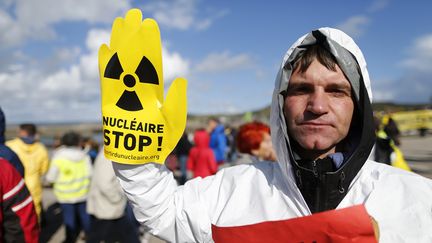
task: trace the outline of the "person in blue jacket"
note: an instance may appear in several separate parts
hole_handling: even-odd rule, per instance
[[[227,138],[225,134],[225,129],[224,127],[217,118],[210,118],[209,122],[208,123],[208,131],[210,134],[210,146],[212,149],[215,155],[217,163],[219,166],[226,162],[226,158],[227,142]]]

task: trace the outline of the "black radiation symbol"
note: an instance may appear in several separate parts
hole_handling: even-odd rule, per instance
[[[159,84],[158,76],[156,70],[150,61],[149,61],[144,55],[135,71],[135,73],[138,77],[141,83]],[[116,104],[119,108],[130,111],[138,111],[143,109],[141,102],[138,97],[135,91],[131,91],[125,90],[119,99]],[[111,58],[106,67],[104,74],[105,78],[115,79],[120,80],[121,75],[124,71],[119,60],[117,53],[115,53]],[[123,78],[123,82],[127,87],[131,88],[136,85],[136,81],[134,76],[130,74],[126,74]]]

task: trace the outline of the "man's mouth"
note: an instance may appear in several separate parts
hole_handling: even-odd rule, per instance
[[[313,121],[309,121],[307,122],[303,122],[299,125],[304,126],[311,126],[318,127],[331,126],[331,124],[326,122],[319,122]]]

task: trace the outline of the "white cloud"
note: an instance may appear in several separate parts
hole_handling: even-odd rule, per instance
[[[88,94],[88,90],[92,90],[91,94],[98,93],[94,91],[99,89],[98,81],[99,77],[98,72],[98,50],[100,45],[109,41],[109,31],[101,29],[92,29],[88,31],[86,42],[86,52],[79,57],[78,62],[72,65],[67,69],[63,68],[47,75],[41,82],[40,87],[44,92],[52,92],[52,94],[60,93],[66,89],[76,101]]]
[[[430,67],[432,66],[432,34],[424,35],[416,39],[410,47],[408,47],[408,58],[399,63],[401,66],[406,68],[399,77],[394,79],[378,80],[374,80],[372,83],[374,97],[374,101],[394,101],[402,103],[428,103],[430,98],[432,95],[432,91],[430,88],[432,71]]]
[[[3,57],[1,58],[0,59],[0,73],[10,71],[17,69],[17,67],[22,66],[22,64],[30,60],[31,60],[28,56],[21,51],[3,51],[1,55]]]
[[[123,15],[126,10],[130,8],[130,0],[116,1],[118,0],[94,0],[90,1],[84,0],[64,0],[60,1],[54,0],[39,0],[35,1],[21,0],[15,0],[13,5],[12,14],[0,9],[0,32],[9,34],[0,36],[0,46],[13,46],[24,42],[30,39],[50,39],[56,37],[56,33],[52,25],[66,21],[83,21],[91,23],[110,23],[117,15]]]
[[[199,11],[197,10],[198,0],[171,0],[167,1],[154,1],[150,3],[146,4],[142,7],[143,11],[151,13],[158,23],[167,27],[175,29],[185,30],[193,28],[199,30],[207,29],[215,20],[227,14],[227,11],[222,11],[215,13],[206,14],[206,17],[202,18],[198,16]]]
[[[14,0],[4,0],[0,1],[0,6],[3,6],[8,7],[14,2],[16,1]]]
[[[432,91],[430,88],[431,84],[430,77],[430,73],[422,72],[414,72],[412,73],[407,73],[400,78],[394,81],[393,86],[388,88],[394,89],[395,95],[395,100],[398,100],[399,102],[414,103],[428,103],[430,98],[432,95]]]
[[[80,69],[76,66],[72,66],[70,69],[64,70],[60,70],[44,79],[40,85],[39,88],[43,93],[47,94],[47,92],[56,92],[60,93],[61,91],[66,90],[69,92],[75,92],[82,88],[83,88]]]
[[[209,54],[206,58],[196,65],[194,70],[198,72],[220,72],[224,71],[244,68],[251,67],[253,63],[252,58],[248,54],[244,54],[232,55],[229,51],[225,51],[220,53],[213,53]]]
[[[365,29],[370,22],[370,19],[366,16],[360,15],[356,15],[358,16],[353,16],[349,18],[344,22],[338,25],[337,27],[349,35],[354,38],[359,37],[364,34],[365,30]]]
[[[224,108],[224,109],[219,112],[222,114],[237,114],[241,112],[241,109],[240,109],[236,106],[233,104],[219,104],[220,106]]]
[[[391,0],[375,0],[375,2],[374,0],[368,9],[368,12],[376,12],[381,10],[385,8],[389,5],[390,1]]]
[[[89,51],[87,55],[82,56],[79,63],[80,69],[85,79],[94,80],[99,80],[98,63],[98,51],[100,46],[105,43],[108,44],[110,37],[110,31],[103,29],[90,29],[87,35],[86,41],[86,45]]]
[[[19,120],[25,120],[31,117],[37,121],[95,121],[100,118],[100,94],[98,64],[98,49],[102,43],[109,43],[110,31],[102,29],[90,29],[87,34],[85,49],[81,50],[74,48],[67,50],[60,49],[55,52],[51,59],[46,62],[50,62],[64,58],[72,58],[77,59],[67,68],[58,66],[54,69],[42,68],[37,65],[10,64],[4,71],[0,71],[0,97],[2,97],[2,105],[8,109],[8,116],[10,121]],[[166,80],[189,73],[189,62],[178,53],[163,48],[164,74]],[[17,59],[21,56],[17,53]],[[20,57],[24,59],[29,57]]]
[[[181,77],[185,76],[186,75],[190,72],[189,61],[182,57],[179,53],[175,52],[171,52],[166,48],[164,46],[162,51],[163,57],[163,72],[165,84],[171,82],[174,78]]]
[[[237,114],[243,112],[247,110],[242,103],[237,100],[231,98],[230,96],[225,99],[209,99],[204,95],[200,95],[192,94],[187,98],[189,98],[188,105],[188,111],[192,114],[198,115],[233,114]]]
[[[54,51],[54,57],[56,61],[61,62],[65,61],[72,60],[78,57],[81,51],[79,47],[72,47],[68,48],[64,48],[56,49]]]
[[[396,97],[397,99],[395,92],[392,92],[394,91],[387,89],[383,89],[385,90],[374,90],[373,93],[373,102],[386,102],[395,100]]]
[[[394,84],[393,85],[394,80],[390,79],[380,79],[378,80],[371,80],[373,102],[377,102],[390,101],[394,99],[395,98],[394,89],[393,90]]]
[[[0,95],[7,101],[2,104],[8,109],[8,121],[21,121],[26,120],[30,117],[35,121],[69,121],[84,120],[89,121],[98,119],[100,111],[99,100],[100,99],[97,63],[97,53],[98,47],[92,46],[87,42],[86,50],[82,54],[76,47],[69,50],[57,50],[48,62],[72,57],[78,59],[68,68],[57,68],[53,70],[39,68],[39,65],[32,65],[31,62],[26,63],[25,68],[21,67],[0,73],[0,84],[3,88],[0,91]],[[104,36],[102,30],[90,30],[86,38],[94,40],[94,35]]]
[[[3,33],[8,33],[0,35],[0,46],[3,48],[15,45],[21,43],[29,33],[29,32],[26,27],[20,24],[10,16],[7,12],[0,9],[0,32]],[[50,36],[50,34],[48,33],[42,33],[46,36]]]
[[[102,29],[92,29],[90,31],[89,29],[87,36],[86,41],[85,43],[89,50],[96,53],[98,52],[100,46],[104,43],[108,45],[109,43],[111,31],[110,30]]]
[[[415,71],[419,71],[428,73],[432,73],[432,68],[431,70],[432,62],[432,34],[428,34],[420,37],[415,40],[412,46],[408,48],[409,52],[409,57],[401,62],[401,65],[411,70]]]
[[[402,103],[427,103],[432,94],[430,87],[430,73],[418,72],[406,72],[400,77],[395,79],[391,79],[373,80],[372,85],[373,89],[373,102],[388,102],[390,101]]]
[[[20,93],[21,89],[29,78],[36,76],[33,72],[29,72],[25,73],[20,70],[13,70],[13,71],[5,73],[0,73],[0,87],[2,87],[0,90],[0,96],[3,98],[14,98],[10,95]]]

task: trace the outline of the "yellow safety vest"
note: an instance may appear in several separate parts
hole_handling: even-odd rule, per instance
[[[88,168],[87,161],[84,159],[78,162],[74,161],[70,161],[65,159],[57,159],[52,162],[59,168],[59,175],[54,185],[54,193],[59,201],[67,201],[84,197],[86,196],[89,190],[90,180],[90,173]]]

